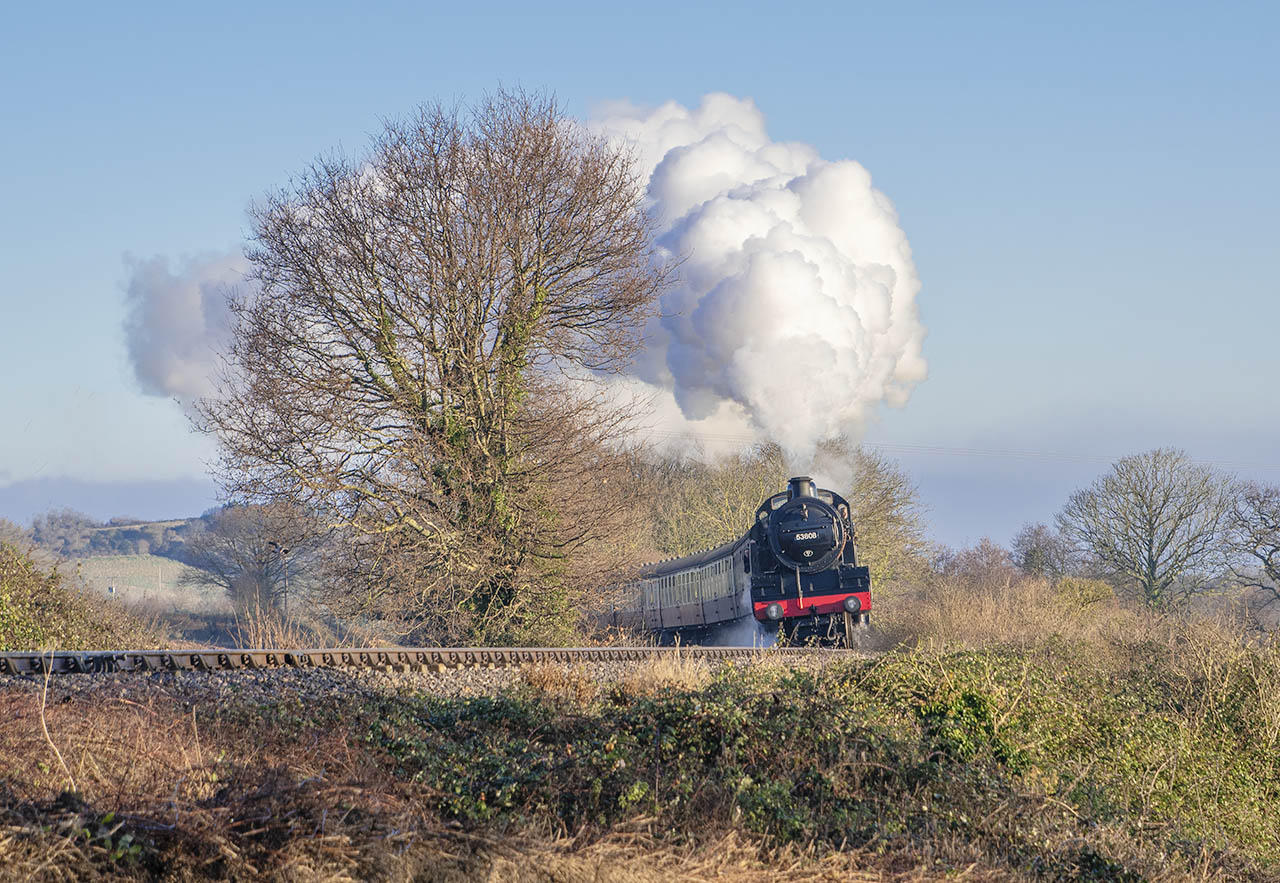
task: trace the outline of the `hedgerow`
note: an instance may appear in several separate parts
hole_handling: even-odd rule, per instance
[[[584,705],[550,703],[525,694],[454,701],[432,697],[386,699],[368,710],[367,742],[393,759],[398,775],[427,787],[439,816],[469,825],[541,822],[568,832],[604,831],[635,818],[653,818],[668,838],[697,838],[708,831],[740,825],[773,843],[890,852],[950,854],[958,865],[975,858],[1036,875],[1125,879],[1173,863],[1210,862],[1237,874],[1250,867],[1263,876],[1280,868],[1280,835],[1273,821],[1280,806],[1280,771],[1273,751],[1256,737],[1263,722],[1249,717],[1266,702],[1240,678],[1213,714],[1203,706],[1204,689],[1153,647],[1133,648],[1128,665],[1094,666],[1086,649],[1059,646],[1033,651],[993,648],[953,652],[916,650],[818,671],[749,667],[725,669],[706,689],[632,698],[613,690]],[[1276,658],[1258,651],[1247,664],[1276,666]]]
[[[98,650],[156,646],[160,638],[144,625],[105,601],[80,591],[56,567],[45,571],[20,549],[7,543],[0,543],[0,651],[44,649]]]

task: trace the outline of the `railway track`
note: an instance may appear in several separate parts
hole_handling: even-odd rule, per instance
[[[507,667],[540,662],[574,663],[638,661],[668,655],[707,659],[756,658],[763,656],[848,655],[857,651],[822,648],[751,648],[686,646],[680,647],[505,648],[374,648],[143,650],[107,651],[21,651],[0,653],[0,674],[17,675],[139,673],[174,671],[227,671],[282,668],[355,668],[396,670],[442,670],[473,667]]]

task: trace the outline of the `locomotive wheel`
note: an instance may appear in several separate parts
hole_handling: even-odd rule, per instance
[[[847,649],[852,649],[854,644],[856,632],[855,631],[855,620],[854,615],[846,611],[843,614],[843,620],[844,634],[843,647]]]

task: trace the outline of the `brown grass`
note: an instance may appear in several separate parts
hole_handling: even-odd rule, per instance
[[[275,610],[256,605],[236,612],[231,633],[238,646],[249,648],[301,649],[314,645],[313,632],[305,627],[297,617],[292,617]]]
[[[628,669],[620,683],[621,691],[628,696],[651,696],[666,690],[690,691],[703,688],[710,683],[712,676],[711,666],[704,660],[687,656],[678,650],[652,657]]]
[[[43,716],[40,693],[11,687],[0,692],[0,755],[5,761],[0,799],[0,854],[13,874],[44,879],[73,879],[120,873],[150,876],[149,870],[110,854],[124,832],[117,830],[105,845],[92,834],[121,820],[134,842],[147,843],[150,853],[162,853],[175,876],[336,876],[356,869],[355,836],[410,820],[418,814],[410,802],[396,795],[389,775],[340,733],[310,730],[306,744],[295,744],[278,733],[227,723],[203,727],[196,712],[163,695],[136,689],[96,689],[84,694],[52,695]],[[55,750],[63,756],[80,791],[64,791],[67,777],[55,761]],[[50,737],[47,746],[41,732],[46,721]],[[49,855],[60,856],[53,865],[43,865]]]
[[[291,610],[287,613],[270,608],[256,606],[236,611],[229,632],[236,646],[248,648],[300,649],[319,647],[334,648],[381,646],[393,645],[386,635],[376,629],[348,623],[333,623],[320,618],[314,610]]]
[[[523,665],[520,670],[520,679],[537,698],[558,703],[587,704],[598,695],[598,685],[580,665],[576,666],[545,662]]]
[[[1022,576],[1013,571],[977,578],[961,576],[935,576],[919,588],[899,591],[876,599],[875,624],[890,644],[912,646],[923,643],[973,647],[1001,644],[1032,646],[1054,636],[1071,640],[1104,641],[1133,636],[1137,631],[1152,626],[1156,618],[1119,601],[1104,584],[1093,580],[1064,580],[1056,585],[1045,579]]]

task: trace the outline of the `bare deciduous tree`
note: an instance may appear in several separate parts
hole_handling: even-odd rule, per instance
[[[738,539],[752,526],[756,509],[765,498],[785,488],[788,472],[782,450],[775,445],[763,445],[751,450],[718,458],[709,464],[696,460],[676,460],[657,463],[653,472],[651,521],[655,544],[662,553],[669,556],[687,555]]]
[[[1213,557],[1219,553],[1225,517],[1230,505],[1228,482],[1210,468],[1195,464],[1180,450],[1158,449],[1118,460],[1109,472],[1089,487],[1074,493],[1056,520],[1061,533],[1081,553],[1149,605],[1160,607],[1182,600],[1208,583]]]
[[[1078,564],[1070,544],[1059,532],[1042,523],[1024,525],[1013,539],[1009,556],[1014,564],[1025,573],[1055,580],[1075,572]]]
[[[224,483],[236,498],[283,500],[320,514],[346,535],[341,556],[330,561],[345,590],[332,598],[337,608],[390,620],[426,640],[501,640],[537,620],[563,618],[565,575],[573,553],[606,540],[612,520],[629,507],[612,442],[625,420],[582,378],[624,366],[671,271],[656,251],[630,154],[571,123],[552,99],[504,91],[468,111],[428,106],[406,121],[388,123],[363,161],[320,159],[291,186],[255,207],[251,258],[261,293],[234,305],[237,332],[218,394],[202,405],[202,421],[221,441]]]
[[[847,494],[855,527],[857,552],[861,563],[869,567],[873,583],[882,587],[887,583],[918,577],[927,563],[930,546],[925,536],[923,523],[924,511],[916,486],[897,463],[875,452],[858,446],[845,456],[853,471]]]
[[[289,581],[293,580],[293,592],[297,592],[311,563],[319,538],[314,522],[286,503],[277,502],[265,505],[225,507],[202,519],[191,530],[182,548],[182,559],[193,568],[183,573],[184,584],[208,585],[223,589],[238,609],[275,610],[286,606]]]
[[[1260,607],[1269,607],[1280,601],[1280,487],[1246,482],[1240,484],[1234,489],[1232,506],[1227,518],[1226,545],[1228,566],[1239,586],[1251,590],[1260,601]]]

